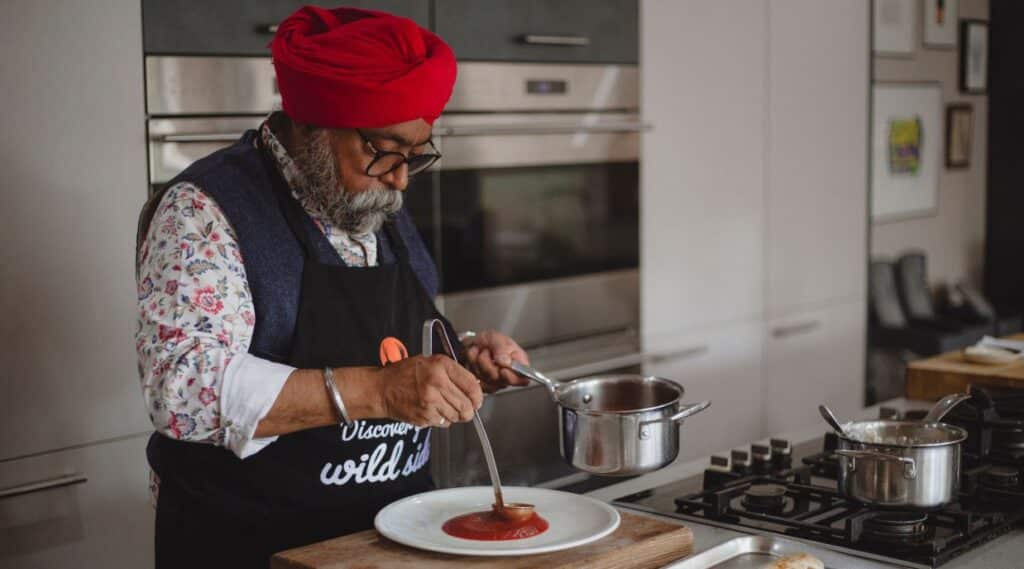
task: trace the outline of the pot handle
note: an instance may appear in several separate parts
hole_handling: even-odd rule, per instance
[[[904,457],[878,452],[862,450],[838,449],[834,451],[837,455],[848,457],[850,460],[848,468],[851,472],[856,469],[856,460],[860,458],[871,459],[903,463],[904,467],[904,477],[911,480],[915,479],[917,474],[916,461],[910,457]]]
[[[669,417],[664,417],[657,419],[642,421],[640,424],[641,427],[655,423],[680,422],[689,417],[705,410],[711,405],[711,401],[703,401],[695,404],[683,406],[679,412]]]
[[[552,398],[556,403],[559,401],[556,381],[549,378],[537,370],[529,366],[513,360],[507,367],[518,374],[535,382],[539,383],[547,388]]]

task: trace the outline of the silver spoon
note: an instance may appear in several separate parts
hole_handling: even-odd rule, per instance
[[[511,520],[524,521],[534,515],[534,506],[530,504],[512,503],[504,503],[500,479],[493,451],[487,433],[478,413],[474,410],[473,424],[481,444],[484,454],[493,488],[495,500],[491,510],[497,515]],[[431,319],[424,324],[422,345],[424,353],[432,352],[432,341],[434,332],[438,331],[446,354],[461,365],[443,323],[440,319]]]
[[[848,437],[846,432],[833,413],[826,405],[822,404],[818,408],[821,415],[829,424],[837,434],[844,437]]]
[[[945,396],[936,403],[922,420],[922,422],[929,423],[938,422],[958,404],[972,397],[964,393],[953,393]]]

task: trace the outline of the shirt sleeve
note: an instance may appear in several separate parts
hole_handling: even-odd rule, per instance
[[[222,445],[243,459],[272,443],[277,437],[253,438],[257,424],[266,416],[294,368],[265,360],[248,353],[255,322],[255,312],[236,235],[218,205],[193,184],[180,182],[168,190],[157,208],[140,251],[138,277],[138,321],[136,341],[143,394],[154,429],[177,440]]]

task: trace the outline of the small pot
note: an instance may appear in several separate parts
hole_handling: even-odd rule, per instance
[[[944,423],[879,420],[855,422],[844,425],[845,435],[840,435],[837,452],[839,459],[838,483],[841,494],[873,506],[912,508],[934,508],[953,502],[959,488],[962,445],[967,436],[966,430]]]
[[[629,476],[643,474],[666,466],[679,455],[679,425],[688,417],[710,407],[710,401],[689,405],[680,404],[685,390],[673,381],[657,377],[628,374],[593,376],[562,383],[551,380],[531,368],[515,363],[511,367],[520,374],[545,385],[558,405],[560,446],[562,456],[573,467],[592,474],[607,476]]]

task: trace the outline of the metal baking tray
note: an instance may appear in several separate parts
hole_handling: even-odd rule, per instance
[[[663,569],[761,569],[779,558],[798,553],[807,553],[821,560],[827,569],[891,569],[893,565],[829,549],[812,543],[793,540],[775,536],[758,535],[735,538],[678,562],[668,565]]]

